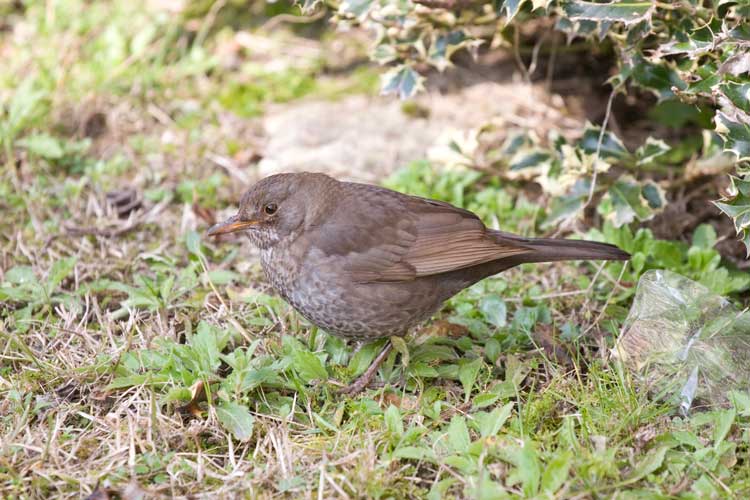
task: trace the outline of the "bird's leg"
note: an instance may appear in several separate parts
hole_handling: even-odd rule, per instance
[[[356,395],[367,387],[376,373],[379,367],[387,357],[393,348],[391,341],[389,340],[382,350],[373,361],[363,374],[352,383],[339,391],[340,393],[350,395]]]

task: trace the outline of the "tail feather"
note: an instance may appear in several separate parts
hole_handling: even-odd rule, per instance
[[[523,262],[546,262],[572,260],[628,260],[631,255],[612,244],[591,241],[554,238],[526,238],[511,234],[498,231],[491,231],[500,244],[504,241],[530,249],[530,253],[525,253],[519,256]]]

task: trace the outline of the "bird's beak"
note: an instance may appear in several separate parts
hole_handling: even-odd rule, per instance
[[[246,229],[257,224],[259,222],[254,220],[246,221],[241,221],[238,214],[229,218],[225,221],[214,225],[207,231],[207,236],[215,236],[234,232]]]

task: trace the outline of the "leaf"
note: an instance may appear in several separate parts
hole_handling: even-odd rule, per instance
[[[613,211],[609,216],[616,227],[636,221],[644,221],[649,220],[667,204],[663,192],[659,186],[650,181],[640,183],[626,174],[613,183],[604,197],[612,202]]]
[[[33,154],[48,159],[58,159],[64,157],[64,150],[59,140],[47,134],[34,134],[18,141],[16,144],[26,149]]]
[[[731,184],[725,196],[719,201],[713,202],[715,206],[732,219],[734,224],[736,233],[742,240],[745,245],[747,253],[747,257],[750,258],[750,178],[730,176]]]
[[[680,90],[684,90],[687,85],[672,68],[665,63],[653,64],[639,56],[633,58],[631,64],[625,70],[627,75],[628,72],[635,82],[641,86],[652,91],[661,99],[671,98],[675,95],[673,88]]]
[[[649,16],[653,7],[653,2],[620,1],[608,3],[596,3],[575,0],[563,3],[563,11],[570,18],[576,20],[582,19],[584,20],[622,22],[627,25],[639,22],[643,20]]]
[[[201,244],[200,237],[196,231],[192,230],[186,232],[185,237],[185,241],[187,250],[192,254],[198,256],[202,255]]]
[[[409,350],[407,345],[403,338],[398,336],[392,336],[390,339],[391,344],[393,345],[394,350],[401,354],[401,358],[402,364],[406,368],[409,364]]]
[[[738,108],[750,114],[750,83],[725,82],[719,86],[719,90]]]
[[[202,320],[198,325],[196,334],[188,338],[188,343],[194,349],[195,357],[194,361],[200,366],[204,375],[209,375],[215,372],[219,367],[221,363],[220,354],[228,338],[226,334],[222,335],[216,327]]]
[[[648,137],[645,143],[636,150],[635,154],[638,166],[651,164],[658,158],[670,151],[672,149],[662,140],[658,140],[651,137]]]
[[[724,142],[724,150],[732,153],[737,156],[738,161],[750,161],[750,125],[733,121],[729,116],[722,111],[718,111],[715,117],[715,129]]]
[[[355,17],[359,19],[363,19],[369,11],[374,0],[344,0],[339,6],[338,13],[345,14]]]
[[[601,133],[601,127],[588,124],[579,143],[580,147],[588,154],[595,154],[598,148],[600,158],[608,158],[622,159],[630,154],[620,139],[614,134],[608,131]],[[601,135],[601,144],[598,143]]]
[[[328,378],[328,374],[321,360],[314,353],[300,349],[295,349],[293,356],[293,361],[292,366],[302,380],[306,383],[308,383],[313,380],[325,380]]]
[[[400,437],[404,434],[403,422],[401,414],[398,408],[393,405],[390,405],[384,414],[384,420],[386,425],[386,429],[392,434],[396,436]]]
[[[471,441],[465,418],[459,415],[454,415],[448,427],[448,442],[451,448],[454,452],[461,453],[467,452]]]
[[[379,341],[372,342],[358,349],[356,353],[351,358],[348,365],[350,372],[355,376],[362,374],[370,365],[377,355],[383,348],[386,340],[377,340]]]
[[[459,366],[458,375],[463,387],[465,395],[465,402],[469,401],[471,393],[479,372],[483,363],[481,357],[468,362],[464,362]]]
[[[213,284],[218,285],[225,285],[230,283],[234,281],[241,281],[241,277],[239,274],[232,271],[221,269],[216,269],[208,272],[208,278]]]
[[[37,284],[38,282],[33,270],[30,266],[15,266],[7,271],[5,274],[5,278],[9,283],[17,285],[32,284]]]
[[[247,407],[238,404],[233,402],[223,402],[216,406],[216,414],[222,426],[233,434],[235,438],[241,441],[246,441],[252,436],[254,424],[254,418],[250,413]]]
[[[419,446],[404,446],[406,447],[401,447],[395,450],[392,454],[393,458],[399,458],[417,460],[426,460],[435,461],[435,454],[431,449]]]
[[[626,484],[630,484],[638,481],[650,474],[654,472],[662,466],[666,453],[669,448],[668,446],[662,446],[654,450],[652,450],[633,470],[630,476],[626,481]]]
[[[561,222],[570,218],[579,213],[588,199],[591,183],[590,178],[581,178],[575,182],[567,194],[553,198],[550,206],[548,215],[542,226],[544,230],[555,226]]]
[[[492,410],[492,412],[477,414],[476,418],[479,425],[479,429],[480,435],[484,438],[497,435],[497,434],[511,415],[515,402],[506,403],[503,407],[498,407]]]
[[[550,495],[554,493],[561,488],[568,478],[573,458],[572,453],[568,450],[558,451],[552,459],[546,463],[541,479],[541,491]]]
[[[55,261],[50,270],[47,280],[47,294],[51,295],[58,286],[74,269],[76,262],[76,257],[69,257]]]
[[[527,0],[505,0],[502,5],[502,10],[506,12],[507,18],[506,22],[510,22],[516,15],[519,11],[521,7],[525,2]]]
[[[515,466],[512,475],[515,480],[521,482],[523,491],[526,497],[534,497],[539,490],[541,475],[541,468],[538,453],[532,442],[527,440],[522,446],[515,446],[507,448],[501,451],[502,458]]]
[[[413,96],[419,91],[423,89],[423,82],[424,78],[415,71],[409,66],[402,65],[382,75],[381,80],[381,93],[385,95],[393,93],[397,94],[402,100]]]
[[[495,327],[501,328],[507,325],[507,307],[505,302],[499,297],[493,295],[489,295],[482,298],[479,304],[479,308],[485,319]]]
[[[705,249],[711,249],[717,243],[717,233],[713,226],[709,224],[700,224],[694,231],[692,238],[692,246]]]
[[[729,409],[717,411],[715,421],[715,425],[713,431],[714,447],[718,447],[728,434],[734,422],[736,415],[736,411],[733,407]]]

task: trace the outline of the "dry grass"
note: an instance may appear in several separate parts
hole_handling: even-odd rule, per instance
[[[409,337],[410,363],[393,353],[378,377],[382,386],[353,399],[339,397],[331,380],[350,380],[378,349],[369,345],[353,355],[352,347],[311,327],[270,291],[260,275],[256,253],[242,241],[202,242],[198,236],[208,225],[233,211],[232,203],[255,176],[264,141],[260,117],[270,102],[370,89],[371,76],[351,72],[322,76],[320,57],[342,52],[328,42],[301,40],[287,31],[222,31],[192,51],[188,47],[208,21],[182,21],[159,2],[90,4],[70,0],[35,4],[13,12],[0,35],[0,50],[10,71],[0,77],[0,102],[11,103],[25,78],[32,82],[33,95],[22,98],[30,111],[14,130],[4,127],[0,203],[0,311],[0,498],[260,498],[275,497],[314,498],[503,497],[594,498],[628,488],[662,494],[748,492],[747,417],[737,414],[727,434],[712,442],[713,419],[695,422],[669,416],[668,409],[636,392],[625,375],[601,360],[621,317],[606,304],[627,299],[630,284],[618,285],[619,268],[560,265],[521,269],[479,285],[451,301],[441,319]],[[516,202],[502,217],[510,227],[533,229],[538,207]],[[493,325],[480,310],[484,297],[508,297],[508,325]],[[716,460],[691,458],[700,451],[672,436],[675,431],[694,434]],[[589,334],[583,340],[561,344],[556,340],[567,323]],[[266,43],[263,54],[245,46],[250,38]]]

